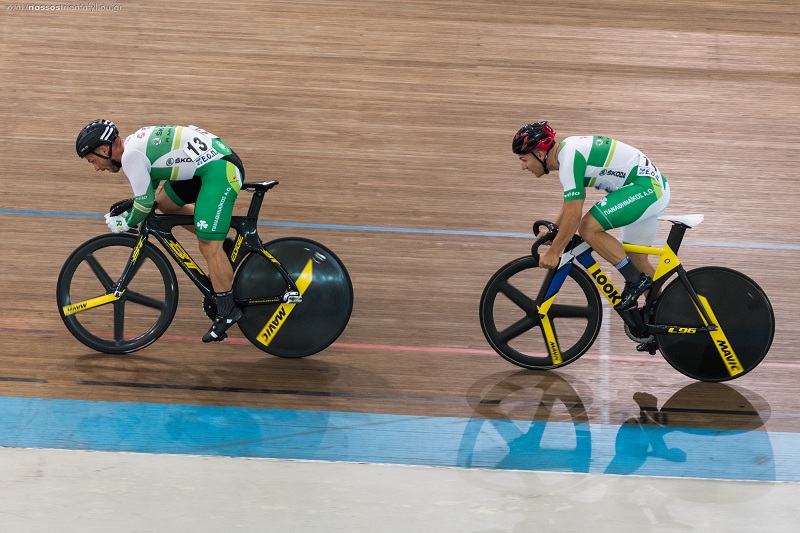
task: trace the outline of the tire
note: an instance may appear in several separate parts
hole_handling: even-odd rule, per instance
[[[278,259],[293,279],[297,281],[304,269],[309,269],[310,283],[302,294],[302,302],[295,304],[263,304],[243,306],[243,316],[237,323],[243,334],[256,346],[266,352],[279,357],[296,358],[312,355],[326,348],[336,340],[344,330],[352,313],[353,291],[351,280],[345,266],[334,253],[320,243],[302,238],[282,238],[264,244],[264,248]],[[234,298],[240,301],[250,298],[271,297],[283,294],[285,283],[276,268],[262,254],[250,253],[238,268],[234,283]]]
[[[508,263],[496,272],[485,287],[480,302],[480,321],[483,332],[488,342],[497,353],[510,362],[523,368],[543,370],[561,367],[575,361],[589,349],[598,335],[602,320],[602,306],[599,293],[588,274],[576,266],[572,266],[548,314],[559,344],[562,361],[558,364],[554,364],[549,354],[536,307],[542,303],[527,294],[540,293],[547,271],[538,267],[538,261],[530,255]]]
[[[118,281],[139,238],[131,234],[97,236],[83,243],[68,257],[59,274],[56,293],[59,312],[65,325],[72,335],[86,346],[100,352],[112,354],[127,354],[141,349],[153,343],[166,331],[173,319],[178,305],[178,284],[173,268],[163,253],[150,243],[145,243],[140,252],[135,273],[122,296],[117,301],[70,315],[65,315],[63,307],[112,292],[112,286]]]
[[[731,376],[714,340],[709,333],[687,334],[657,334],[656,339],[663,357],[678,371],[691,378],[702,381],[719,382],[737,378],[747,374],[761,362],[769,350],[773,339],[775,326],[774,312],[767,296],[755,282],[739,272],[723,267],[703,267],[686,272],[697,293],[707,299],[716,318],[742,368],[742,372]],[[703,321],[683,284],[679,279],[675,279],[664,290],[655,308],[654,323],[691,328],[704,326]]]

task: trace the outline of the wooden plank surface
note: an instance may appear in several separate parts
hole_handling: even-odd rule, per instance
[[[59,320],[54,301],[57,272],[77,244],[105,230],[102,219],[16,213],[10,210],[99,213],[131,191],[123,174],[96,173],[73,154],[74,137],[84,124],[97,117],[113,119],[126,135],[143,125],[162,123],[197,124],[223,137],[243,158],[249,180],[280,179],[261,213],[264,220],[312,224],[482,232],[524,233],[535,219],[556,216],[561,195],[554,175],[537,180],[524,173],[510,150],[511,136],[522,123],[547,118],[561,135],[604,133],[644,150],[668,176],[674,193],[669,213],[704,212],[706,221],[687,236],[692,243],[721,244],[685,246],[681,256],[688,266],[719,264],[742,270],[763,285],[775,308],[778,330],[766,364],[731,386],[753,401],[769,429],[796,430],[799,403],[796,352],[798,228],[797,134],[800,116],[800,8],[796,2],[566,1],[555,6],[493,1],[349,1],[126,2],[116,11],[85,12],[12,10],[8,3],[0,15],[0,139],[4,147],[0,173],[4,194],[0,204],[1,375],[0,394],[10,395],[470,416],[486,388],[516,387],[535,396],[545,382],[564,399],[584,405],[591,421],[619,423],[640,412],[632,395],[643,390],[665,401],[691,383],[659,357],[637,355],[617,316],[609,317],[604,339],[582,361],[548,374],[522,372],[491,352],[478,327],[477,304],[484,284],[500,265],[527,252],[529,240],[505,237],[315,228],[264,228],[268,236],[298,235],[322,241],[345,260],[357,293],[352,321],[336,346],[312,358],[290,361],[269,357],[243,342],[240,334],[220,345],[206,346],[198,340],[208,325],[192,287],[181,278],[181,307],[167,337],[133,357],[110,357],[91,352],[70,337]],[[710,387],[695,402],[701,412],[723,388]]]

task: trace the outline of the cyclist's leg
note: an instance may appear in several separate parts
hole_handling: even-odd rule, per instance
[[[664,179],[662,192],[655,202],[650,205],[642,214],[640,218],[631,224],[622,227],[621,232],[622,242],[632,244],[643,246],[651,246],[655,239],[659,224],[658,216],[662,215],[668,204],[671,196],[669,185]],[[655,269],[648,259],[646,254],[629,253],[629,256],[631,261],[643,272],[652,277],[655,273]]]
[[[173,181],[165,181],[163,185],[156,194],[156,201],[158,204],[158,208],[163,214],[178,215],[194,215],[194,206],[202,183],[199,176],[196,176],[189,180]],[[192,233],[196,233],[194,226],[182,226]]]
[[[242,170],[231,161],[221,159],[205,164],[197,173],[201,175],[202,183],[195,207],[195,226],[197,233],[199,248],[206,261],[214,290],[217,315],[210,330],[203,338],[204,342],[223,340],[226,336],[225,331],[242,316],[241,310],[234,306],[232,291],[233,270],[222,245],[229,229],[234,204],[242,183]]]
[[[625,259],[626,255],[621,242],[607,232],[606,228],[603,227],[592,214],[591,210],[582,217],[578,232],[581,237],[602,257],[611,264],[616,264]]]
[[[623,228],[623,241],[630,242],[627,238],[630,234],[637,240],[636,244],[651,245],[657,229],[657,217],[663,210],[669,199],[668,188],[665,180],[641,176],[630,184],[609,194],[593,206],[584,218],[581,225],[581,234],[587,242],[595,248],[601,256],[614,265],[626,279],[626,285],[622,300],[616,308],[625,309],[633,306],[637,298],[652,285],[651,277],[654,271],[645,257],[629,258],[622,248],[622,244],[618,242],[614,244],[615,239],[605,232],[614,228]],[[641,220],[649,220],[653,216],[655,224],[647,222],[637,228],[636,223]],[[634,231],[624,229],[634,224]],[[600,246],[596,248],[594,242]]]
[[[651,246],[654,242],[659,223],[658,218],[665,210],[670,200],[671,196],[669,183],[664,180],[663,186],[658,191],[655,198],[636,220],[622,227],[622,242],[643,246]]]
[[[237,166],[231,162],[222,159],[208,163],[201,168],[202,185],[196,201],[194,217],[200,249],[208,263],[209,273],[216,292],[230,291],[232,279],[232,268],[222,249],[222,244],[228,232],[234,204],[241,186],[241,172]]]

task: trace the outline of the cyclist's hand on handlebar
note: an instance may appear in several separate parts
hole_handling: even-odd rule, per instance
[[[106,223],[110,230],[114,233],[120,233],[128,231],[130,229],[126,222],[127,211],[117,216],[113,216],[109,213],[105,214],[105,219]]]
[[[543,268],[552,269],[557,268],[560,262],[560,254],[556,253],[552,248],[545,253],[540,255],[539,262],[539,267]]]
[[[113,203],[109,210],[109,214],[113,216],[122,215],[128,211],[133,207],[134,203],[134,198],[129,198]]]

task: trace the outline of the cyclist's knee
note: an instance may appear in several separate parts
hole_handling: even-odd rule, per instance
[[[205,255],[208,253],[213,253],[219,250],[223,250],[222,249],[223,240],[219,240],[204,238],[198,234],[198,246],[202,254]]]
[[[181,212],[184,206],[178,206],[168,195],[163,189],[163,188],[157,192],[155,199],[158,204],[158,210],[165,214],[183,214]]]
[[[591,213],[586,213],[582,218],[578,230],[578,234],[585,240],[595,234],[606,231],[604,229]]]

